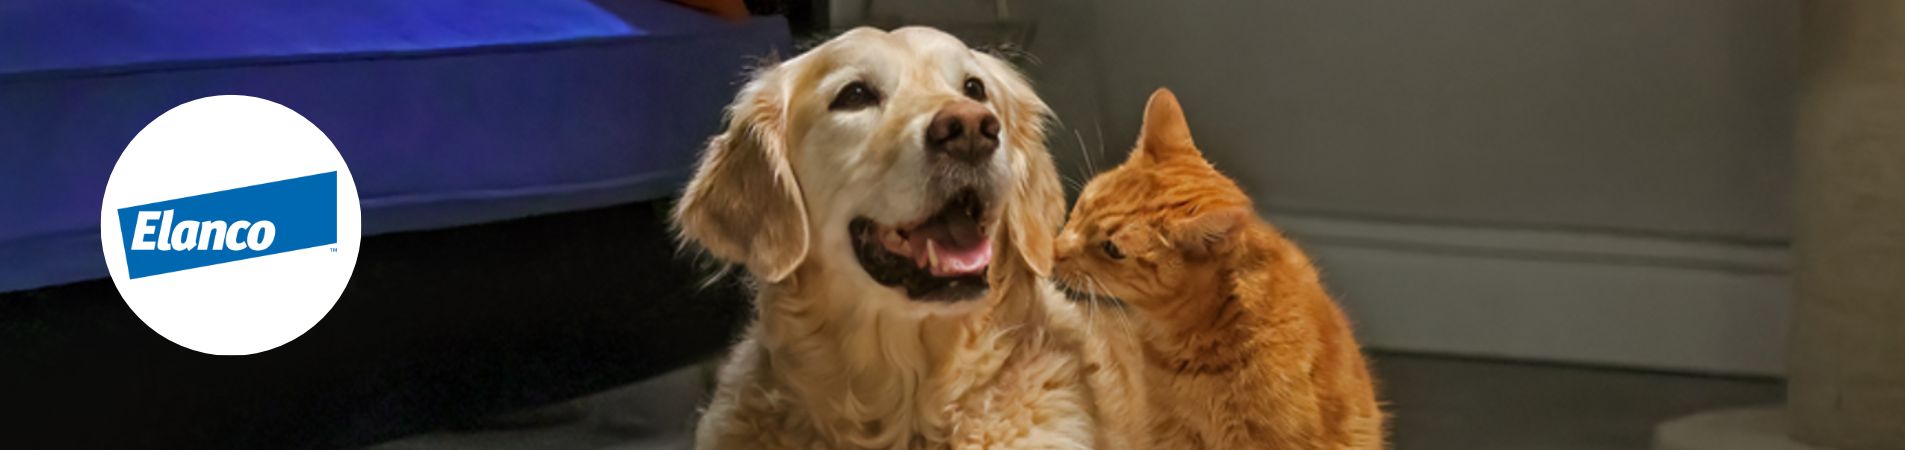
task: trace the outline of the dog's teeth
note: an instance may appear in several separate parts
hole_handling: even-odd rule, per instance
[[[936,269],[942,268],[942,264],[937,252],[937,245],[935,241],[929,238],[926,246],[929,266]]]

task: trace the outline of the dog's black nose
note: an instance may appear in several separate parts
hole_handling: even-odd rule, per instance
[[[979,103],[971,101],[961,101],[942,108],[929,124],[926,135],[926,151],[944,154],[955,159],[971,163],[982,162],[991,156],[997,148],[1000,124],[995,115]]]

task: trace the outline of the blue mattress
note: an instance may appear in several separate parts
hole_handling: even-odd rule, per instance
[[[665,197],[686,181],[697,148],[714,130],[748,66],[789,47],[789,32],[780,17],[730,22],[657,0],[343,0],[272,2],[231,0],[0,0],[0,292],[106,277],[97,231],[103,187],[122,149],[146,123],[177,104],[210,95],[241,94],[273,100],[301,113],[328,134],[352,170],[363,203],[365,233],[442,228]]]

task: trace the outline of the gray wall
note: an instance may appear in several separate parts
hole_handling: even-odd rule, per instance
[[[1305,1],[1238,2],[1119,0],[1097,1],[1005,1],[1007,20],[1035,23],[1030,70],[1066,124],[1054,147],[1067,161],[1081,166],[1080,145],[1118,159],[1134,137],[1142,102],[1153,87],[1171,86],[1186,103],[1201,145],[1266,203],[1280,208],[1454,222],[1573,228],[1766,241],[1786,240],[1790,177],[1791,109],[1796,61],[1797,3],[1779,0],[1701,0],[1673,1],[1465,0],[1449,2]],[[874,1],[837,1],[832,11],[836,24],[936,24],[958,29],[998,19],[998,1]]]
[[[1201,148],[1252,193],[1268,214],[1318,255],[1328,280],[1374,347],[1739,373],[1778,373],[1788,295],[1787,254],[1798,3],[1778,0],[1592,1],[1534,0],[1465,0],[1434,2],[1290,0],[1239,2],[1126,0],[1006,2],[1002,20],[998,1],[915,1],[835,2],[835,24],[923,24],[962,28],[990,21],[1035,24],[1030,48],[1040,61],[1027,67],[1064,122],[1051,147],[1073,179],[1122,159],[1135,136],[1143,100],[1154,87],[1171,86],[1184,102]]]
[[[1266,202],[1275,207],[1444,221],[1566,227],[1768,240],[1786,239],[1797,3],[1783,0],[1585,1],[1559,0],[1168,2],[1102,1],[1097,9],[1108,129],[1125,138],[1136,126],[1135,107],[1154,86],[1171,85],[1187,104],[1200,144]]]

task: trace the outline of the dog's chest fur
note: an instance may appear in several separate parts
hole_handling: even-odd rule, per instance
[[[962,321],[909,324],[895,318],[872,315],[842,318],[840,312],[799,307],[791,298],[768,298],[773,292],[763,292],[761,315],[722,369],[717,393],[703,416],[697,436],[699,449],[782,449],[845,448],[920,449],[1092,448],[1095,430],[1091,417],[1091,395],[1082,381],[1075,344],[1052,334],[1043,322],[1038,299],[1009,299],[985,315]]]

